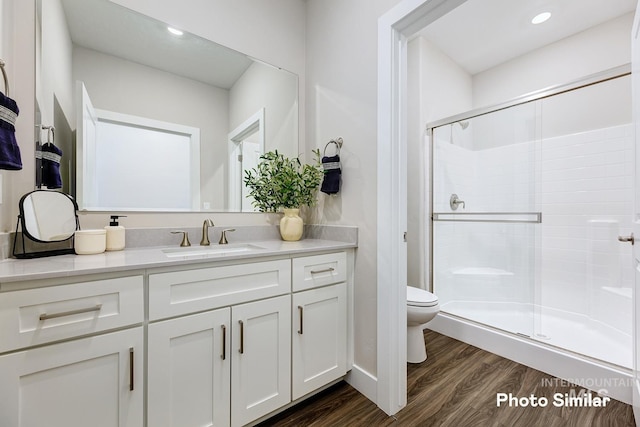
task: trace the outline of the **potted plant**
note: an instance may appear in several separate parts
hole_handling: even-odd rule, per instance
[[[293,241],[301,239],[303,229],[303,222],[299,215],[300,206],[314,206],[316,202],[316,193],[324,174],[320,159],[320,150],[313,150],[315,160],[313,164],[302,164],[298,158],[288,158],[276,150],[262,155],[256,168],[245,171],[244,183],[250,190],[249,194],[253,199],[252,205],[261,212],[277,212],[281,209],[285,212],[280,224],[280,232],[283,240]]]

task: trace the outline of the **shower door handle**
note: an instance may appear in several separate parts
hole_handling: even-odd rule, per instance
[[[630,242],[633,246],[635,242],[634,234],[632,233],[628,236],[618,236],[618,240],[621,242]]]

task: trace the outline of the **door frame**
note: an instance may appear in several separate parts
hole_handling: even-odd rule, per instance
[[[632,45],[631,49],[632,59],[632,120],[635,130],[634,144],[635,152],[635,173],[634,186],[635,198],[634,202],[632,234],[640,235],[640,174],[638,170],[640,163],[640,65],[640,0],[639,0],[636,7],[631,35]],[[638,292],[640,284],[640,249],[634,244],[632,251],[632,263],[634,270],[635,283],[634,284],[632,314],[633,323],[632,330],[632,352],[633,356],[632,373],[632,407],[636,424],[640,424],[640,378],[639,374],[640,368],[639,364],[640,356],[640,296]]]
[[[404,0],[378,19],[378,95],[377,118],[377,327],[377,367],[376,404],[390,416],[407,406],[406,327],[407,244],[405,235],[407,228],[407,113],[406,109],[407,87],[406,81],[407,69],[407,38],[468,0]]]
[[[241,184],[242,176],[242,170],[241,163],[238,156],[242,154],[241,147],[241,142],[250,135],[257,133],[261,153],[265,153],[265,108],[261,108],[228,134],[229,172],[228,177],[229,181],[228,186],[229,191],[228,196],[228,209],[241,211],[242,205],[242,188]]]

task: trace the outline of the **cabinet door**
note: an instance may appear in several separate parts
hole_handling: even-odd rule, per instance
[[[143,336],[142,327],[63,343],[0,356],[0,425],[15,427],[124,427],[143,426]]]
[[[297,399],[314,390],[346,374],[347,358],[347,351],[346,283],[340,284],[293,294],[292,313],[293,324],[292,333],[292,370],[293,374],[292,389],[292,400]]]
[[[290,402],[290,385],[291,371],[290,356],[291,352],[290,333],[291,328],[290,307],[290,296],[286,295],[232,307],[232,341],[233,345],[231,394],[232,398],[232,426],[242,426]]]
[[[204,426],[228,426],[230,422],[230,333],[229,328],[230,308],[218,310],[165,321],[149,325],[148,336],[148,426],[162,426],[187,427]]]

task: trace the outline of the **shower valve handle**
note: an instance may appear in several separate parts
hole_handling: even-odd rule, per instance
[[[635,242],[634,234],[632,233],[628,236],[618,236],[618,240],[621,242],[630,242],[633,246]]]
[[[450,208],[453,210],[457,210],[459,205],[461,204],[464,210],[465,206],[465,203],[462,199],[461,201],[457,195],[458,194],[452,194],[450,198]]]

